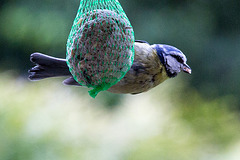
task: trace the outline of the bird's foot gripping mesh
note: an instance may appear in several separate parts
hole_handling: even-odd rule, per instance
[[[129,20],[122,8],[118,0],[80,0],[80,6],[69,36],[67,44],[67,51],[66,55],[67,63],[70,69],[70,71],[76,81],[82,85],[93,88],[89,93],[92,97],[96,97],[99,92],[108,89],[122,79],[129,69],[130,69],[134,59],[134,32]]]

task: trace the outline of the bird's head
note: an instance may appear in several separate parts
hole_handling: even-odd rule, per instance
[[[172,78],[173,77],[177,76],[178,73],[182,71],[186,73],[191,74],[192,70],[191,69],[186,63],[187,59],[185,55],[178,49],[172,46],[168,45],[159,44],[155,44],[151,46],[156,49],[157,53],[162,64],[165,66],[168,77]]]

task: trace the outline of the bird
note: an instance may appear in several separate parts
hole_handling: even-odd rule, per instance
[[[134,47],[135,52],[134,59],[133,63],[130,69],[122,79],[117,83],[111,87],[107,91],[112,93],[123,94],[138,94],[149,91],[151,89],[157,86],[166,80],[172,78],[176,77],[180,72],[184,72],[189,74],[193,73],[191,69],[187,64],[187,59],[183,52],[175,47],[165,44],[156,44],[150,45],[147,41],[141,40],[135,40]],[[29,70],[29,78],[31,81],[35,81],[47,78],[56,77],[69,77],[63,81],[63,85],[81,86],[73,77],[70,72],[67,64],[65,59],[57,58],[40,53],[34,53],[30,55],[30,61],[36,65]]]

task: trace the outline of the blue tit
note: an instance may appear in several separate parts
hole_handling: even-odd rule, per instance
[[[130,69],[122,79],[115,85],[108,89],[109,92],[123,94],[137,94],[148,91],[166,80],[170,78],[176,77],[181,71],[191,74],[191,69],[186,63],[187,59],[185,55],[178,49],[174,47],[169,45],[159,44],[155,44],[151,45],[145,41],[139,40],[135,42],[135,54],[134,61]],[[39,80],[51,77],[67,76],[70,77],[63,81],[63,84],[68,85],[82,86],[77,82],[76,82],[70,72],[65,59],[56,58],[39,53],[33,53],[30,57],[30,61],[36,64],[36,66],[29,70],[30,75],[29,76],[29,80]]]

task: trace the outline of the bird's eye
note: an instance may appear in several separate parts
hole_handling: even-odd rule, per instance
[[[181,63],[183,63],[183,59],[179,56],[177,55],[172,56],[175,58],[176,58],[177,61]]]

